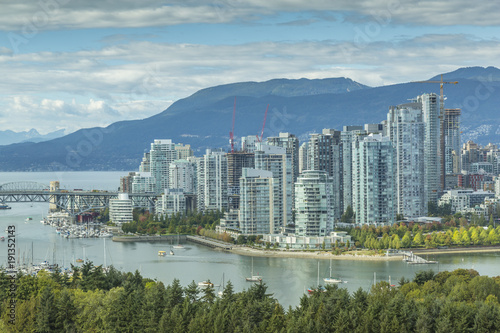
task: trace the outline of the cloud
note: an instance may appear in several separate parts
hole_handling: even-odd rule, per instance
[[[225,0],[171,1],[150,0],[142,1],[123,0],[119,1],[97,1],[43,0],[23,3],[13,0],[3,0],[0,15],[0,30],[20,32],[21,38],[45,30],[103,28],[146,27],[196,23],[222,23],[255,20],[264,15],[272,15],[282,12],[314,11],[323,12],[349,13],[348,21],[367,21],[388,22],[407,25],[422,25],[445,26],[463,25],[484,26],[499,26],[498,14],[500,10],[500,3],[495,1],[482,1],[472,4],[466,0],[446,1],[422,0],[418,1],[402,0],[365,0],[361,1],[343,0],[332,1],[316,0],[311,1],[295,0],[278,0],[274,1],[262,0],[236,1]]]
[[[358,38],[350,42],[326,41],[276,42],[263,42],[228,45],[175,44],[132,41],[127,44],[111,45],[95,50],[84,50],[73,52],[46,52],[8,55],[0,54],[0,76],[9,79],[0,81],[0,109],[3,115],[0,129],[26,130],[33,127],[44,133],[54,130],[54,118],[58,126],[72,130],[80,127],[105,126],[115,121],[148,117],[164,110],[174,101],[211,86],[244,81],[263,81],[281,77],[293,79],[308,78],[348,77],[361,83],[373,86],[428,79],[438,74],[471,65],[500,67],[500,44],[496,41],[480,40],[466,35],[443,35],[435,34],[389,42]]]

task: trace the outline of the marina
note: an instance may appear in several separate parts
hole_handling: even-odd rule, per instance
[[[225,282],[231,281],[235,292],[250,288],[251,284],[244,279],[251,274],[253,257],[253,270],[262,276],[268,292],[274,296],[285,307],[299,305],[301,297],[306,293],[308,288],[318,288],[318,259],[278,257],[263,257],[239,255],[217,247],[213,248],[189,241],[185,242],[180,234],[180,242],[185,249],[173,249],[176,255],[169,255],[170,248],[176,245],[178,235],[172,235],[170,240],[160,242],[144,240],[138,241],[108,241],[103,237],[67,238],[57,234],[56,228],[41,222],[48,212],[48,204],[34,203],[32,207],[28,204],[12,204],[12,209],[0,211],[0,227],[5,229],[10,225],[16,225],[16,261],[39,264],[45,261],[49,264],[57,264],[62,268],[70,268],[70,263],[81,265],[86,258],[96,265],[111,265],[120,271],[129,272],[139,271],[142,276],[161,281],[166,285],[171,284],[176,278],[184,288],[193,282],[219,281],[223,271]],[[446,270],[451,271],[458,268],[475,269],[482,275],[500,276],[500,252],[474,253],[449,253],[443,254],[419,254],[428,260],[439,262],[432,265],[410,265],[400,259],[390,261],[348,260],[332,260],[332,275],[336,278],[341,277],[346,283],[339,284],[339,288],[345,288],[352,294],[359,288],[369,290],[374,282],[374,272],[376,272],[376,281],[398,281],[403,277],[411,280],[417,272],[432,269],[435,273]],[[112,189],[122,173],[96,172],[83,172],[81,173],[3,173],[4,179],[38,177],[45,181],[60,177],[61,182],[69,183],[71,188],[91,188]],[[6,266],[7,261],[7,241],[0,242],[0,265]],[[320,278],[328,275],[330,264],[329,260],[320,260]],[[166,251],[166,256],[158,256],[159,251]],[[31,216],[33,220],[25,221],[27,216]],[[320,279],[319,285],[326,283]],[[71,181],[73,177],[79,182]]]

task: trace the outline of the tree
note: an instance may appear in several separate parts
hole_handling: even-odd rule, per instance
[[[340,222],[348,223],[352,222],[353,216],[354,218],[354,213],[352,207],[349,205],[348,205],[345,211],[342,215],[340,220],[342,221]]]
[[[40,295],[38,297],[36,309],[36,320],[37,332],[52,332],[55,330],[56,316],[56,306],[54,298],[54,294],[50,286],[45,286],[47,287],[42,288]]]
[[[422,245],[424,241],[422,234],[422,232],[418,232],[415,236],[413,240],[413,243],[417,245],[418,246]]]
[[[401,243],[401,244],[403,248],[407,248],[411,247],[411,242],[410,233],[408,230],[403,237]]]

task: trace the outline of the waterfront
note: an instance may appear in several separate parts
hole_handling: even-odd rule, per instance
[[[31,204],[27,203],[19,204],[14,203],[11,210],[0,212],[0,228],[5,229],[7,225],[16,224],[16,246],[20,259],[30,260],[32,243],[35,263],[46,260],[52,262],[54,257],[57,264],[69,267],[70,262],[77,266],[76,259],[85,256],[97,265],[104,264],[104,241],[106,245],[106,263],[124,271],[140,271],[141,275],[170,284],[176,277],[184,287],[192,281],[198,282],[209,279],[216,285],[222,284],[222,274],[226,281],[231,280],[237,292],[251,286],[245,280],[251,273],[252,257],[216,250],[190,243],[185,244],[185,249],[174,250],[175,256],[158,257],[158,250],[169,251],[171,245],[167,243],[120,243],[97,238],[75,239],[66,239],[56,234],[56,229],[38,222],[48,210],[48,204],[37,203]],[[352,292],[361,287],[366,290],[372,286],[375,272],[377,281],[391,279],[394,284],[403,276],[410,279],[420,270],[431,269],[435,271],[452,270],[459,268],[476,269],[481,275],[500,276],[500,253],[494,253],[430,255],[424,255],[425,259],[440,261],[438,265],[409,265],[401,261],[366,261],[332,260],[333,275],[340,277],[349,283],[340,285]],[[268,286],[268,292],[273,294],[284,306],[297,306],[306,288],[316,285],[318,277],[318,259],[267,257],[253,257],[254,273],[261,275]],[[56,174],[46,173],[0,173],[0,184],[11,181],[34,180],[45,183],[51,180],[59,180],[63,184],[71,184],[65,188],[75,188],[112,190],[118,186],[119,177],[127,172],[82,172],[80,173],[57,173],[59,178],[53,179]],[[329,260],[320,260],[320,280],[329,275]],[[0,242],[0,264],[5,266],[7,259],[7,242]],[[32,217],[32,221],[26,221],[26,217]]]

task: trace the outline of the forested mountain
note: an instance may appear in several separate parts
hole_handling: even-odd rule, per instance
[[[366,123],[378,123],[386,119],[389,106],[404,103],[420,94],[432,92],[439,93],[439,83],[404,83],[378,87],[368,87],[346,78],[317,80],[302,79],[298,80],[277,79],[264,82],[242,82],[203,89],[188,97],[172,104],[167,110],[147,119],[117,122],[105,128],[83,129],[61,138],[39,143],[22,143],[0,147],[0,171],[29,170],[136,170],[141,160],[143,153],[154,139],[171,139],[177,143],[190,144],[199,156],[207,148],[224,147],[229,149],[229,134],[231,127],[234,99],[236,96],[236,114],[235,133],[236,139],[248,135],[260,134],[266,107],[269,103],[269,109],[264,136],[278,135],[280,131],[290,132],[307,141],[309,133],[319,132],[324,128],[333,128],[341,130],[343,125],[362,125]],[[462,108],[462,141],[471,140],[483,144],[500,142],[500,70],[496,68],[471,67],[444,74],[445,81],[459,81],[458,85],[446,84],[444,90],[446,97],[445,108]],[[440,75],[430,79],[439,81]]]

